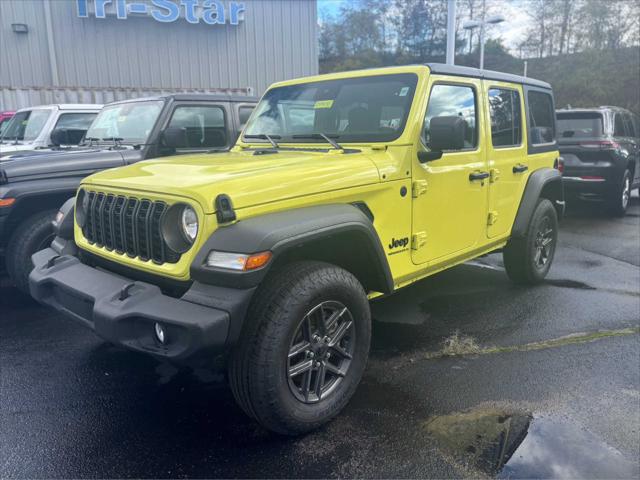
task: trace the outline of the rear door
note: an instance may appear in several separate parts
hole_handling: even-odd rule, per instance
[[[489,192],[487,224],[487,237],[492,238],[509,234],[529,172],[529,164],[527,154],[527,147],[523,139],[524,123],[524,100],[521,85],[490,81],[485,81],[486,101],[486,116],[488,120],[486,132],[487,156],[490,175],[488,187]]]
[[[422,148],[429,150],[429,126],[432,118],[440,116],[461,116],[467,123],[464,149],[454,151],[445,151],[439,159],[421,163],[416,159],[413,169],[413,224],[412,259],[415,264],[429,262],[435,265],[472,250],[484,236],[487,210],[487,179],[478,174],[487,174],[486,155],[484,144],[483,96],[481,80],[457,78],[454,83],[448,78],[435,75],[430,77],[430,93],[421,136]]]

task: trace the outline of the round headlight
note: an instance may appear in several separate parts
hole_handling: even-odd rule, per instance
[[[181,218],[181,224],[183,233],[188,241],[192,244],[195,239],[198,231],[198,221],[196,212],[189,206],[185,205],[182,211]]]
[[[183,203],[177,203],[168,208],[164,216],[161,229],[163,238],[167,245],[172,251],[182,254],[190,249],[197,235],[199,226],[196,211],[190,206]]]
[[[86,213],[89,208],[89,196],[84,189],[80,189],[77,194],[76,201],[76,206],[75,210],[76,220],[78,224],[81,228],[85,226],[86,220]]]

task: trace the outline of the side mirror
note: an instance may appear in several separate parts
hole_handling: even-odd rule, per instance
[[[162,135],[162,144],[167,147],[175,149],[182,148],[188,148],[188,140],[186,130],[186,128],[178,127],[170,127],[165,129]]]
[[[85,135],[87,131],[86,129],[70,128],[58,128],[54,129],[50,135],[50,142],[53,146],[58,147],[62,145],[76,145],[80,143],[82,139]]]
[[[462,118],[458,116],[442,116],[432,118],[430,122],[430,133],[429,146],[432,151],[426,152],[419,152],[418,157],[422,163],[442,157],[443,151],[452,150],[460,150],[464,148],[464,143],[466,134],[467,122]]]
[[[68,139],[68,133],[66,128],[57,128],[52,131],[50,135],[50,142],[53,146],[58,147],[62,145],[69,144]]]

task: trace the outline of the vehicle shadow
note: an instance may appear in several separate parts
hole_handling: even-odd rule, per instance
[[[576,198],[571,198],[566,200],[566,209],[565,216],[569,218],[582,219],[608,219],[612,218],[604,202],[596,200],[583,200]],[[630,217],[640,217],[640,198],[637,192],[633,192],[629,201],[629,205],[625,216]]]

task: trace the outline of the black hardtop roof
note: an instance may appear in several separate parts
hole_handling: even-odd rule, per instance
[[[155,96],[134,98],[130,99],[111,102],[108,105],[124,103],[131,103],[143,101],[163,101],[171,99],[175,101],[209,101],[213,102],[217,101],[221,102],[250,103],[257,103],[259,97],[252,96],[236,95],[214,94],[181,93],[180,93],[171,94]]]
[[[456,76],[469,77],[494,80],[529,85],[546,89],[551,89],[551,85],[546,82],[528,77],[488,70],[481,70],[476,68],[438,63],[427,63],[426,66],[428,66],[432,73]]]
[[[556,113],[586,112],[597,113],[602,113],[608,111],[619,112],[632,113],[631,111],[625,108],[616,106],[608,106],[603,106],[589,107],[561,108],[556,110]]]

